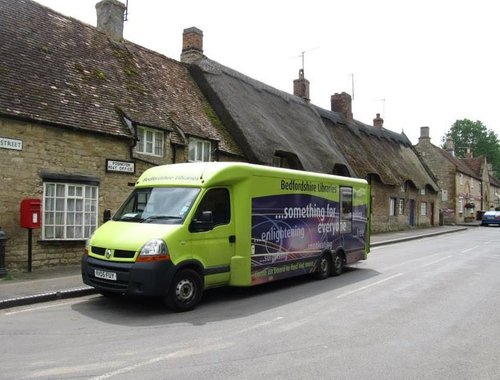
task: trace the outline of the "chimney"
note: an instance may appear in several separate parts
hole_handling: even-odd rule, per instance
[[[430,143],[430,129],[428,126],[424,126],[420,128],[420,132],[419,143],[421,142]]]
[[[373,119],[373,126],[380,129],[383,127],[384,119],[380,117],[380,113],[377,113],[376,116],[377,117]]]
[[[293,86],[294,86],[293,92],[295,96],[298,96],[309,102],[310,101],[309,92],[309,87],[310,83],[304,76],[304,70],[300,68],[299,73],[299,79],[295,79],[293,82]]]
[[[124,15],[126,7],[124,4],[116,0],[103,0],[96,4],[97,22],[97,30],[106,34],[111,39],[120,43],[123,39]]]
[[[449,136],[446,141],[445,146],[445,150],[449,153],[454,157],[455,157],[454,143],[452,138]]]
[[[353,121],[352,107],[352,103],[351,96],[344,92],[341,93],[336,93],[331,96],[331,110],[339,113],[343,114],[347,121]]]
[[[188,63],[192,63],[202,58],[203,56],[203,32],[199,29],[195,27],[184,29],[183,34],[183,44],[181,56],[181,62]]]

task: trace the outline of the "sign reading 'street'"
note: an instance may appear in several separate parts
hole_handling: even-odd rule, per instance
[[[0,148],[13,150],[17,150],[21,151],[23,148],[23,144],[22,140],[13,139],[0,137]]]

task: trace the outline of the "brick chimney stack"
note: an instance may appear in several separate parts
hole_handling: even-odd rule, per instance
[[[302,98],[307,101],[310,101],[309,93],[309,89],[310,83],[304,76],[304,70],[300,68],[299,73],[299,78],[294,80],[293,83],[294,87],[293,92],[295,96],[298,96]]]
[[[331,96],[331,110],[339,113],[343,114],[347,121],[353,121],[352,106],[352,99],[350,95],[344,92],[341,93],[336,93]]]
[[[116,0],[103,0],[96,4],[97,22],[97,30],[106,34],[111,39],[120,43],[123,39],[124,19],[124,14],[126,7],[124,4]]]
[[[195,27],[184,29],[183,34],[183,44],[181,56],[181,62],[187,63],[191,63],[203,57],[203,32],[199,29]]]
[[[380,113],[377,113],[376,116],[377,117],[373,119],[373,126],[380,129],[383,127],[384,119],[380,117]]]

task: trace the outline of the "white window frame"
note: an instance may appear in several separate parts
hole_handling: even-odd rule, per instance
[[[211,143],[209,140],[205,140],[193,138],[189,140],[189,144],[188,151],[189,149],[188,158],[189,162],[211,162]]]
[[[153,156],[158,157],[164,157],[164,132],[160,130],[145,127],[141,126],[137,126],[137,134],[138,140],[136,146],[136,152],[141,154]]]
[[[390,197],[390,201],[389,214],[391,216],[396,216],[397,198],[393,197]]]
[[[423,216],[427,216],[427,202],[422,201],[421,203],[420,201],[420,215]]]
[[[403,215],[404,213],[404,206],[405,200],[402,198],[401,197],[398,201],[398,215]]]
[[[459,213],[463,213],[464,211],[464,201],[463,203],[464,198],[463,197],[459,197],[458,201],[458,205]]]
[[[43,182],[43,204],[42,227],[42,240],[83,240],[88,239],[97,227],[98,217],[98,207],[99,191],[98,186],[94,185],[74,183],[50,182]]]

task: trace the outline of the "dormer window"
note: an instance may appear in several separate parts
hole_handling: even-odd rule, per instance
[[[164,145],[164,135],[163,131],[153,129],[139,126],[137,128],[137,136],[139,141],[137,142],[136,149],[137,153],[159,157],[163,157]]]
[[[188,158],[190,162],[207,162],[211,161],[211,142],[206,140],[194,139],[190,139],[189,144],[189,158]]]

